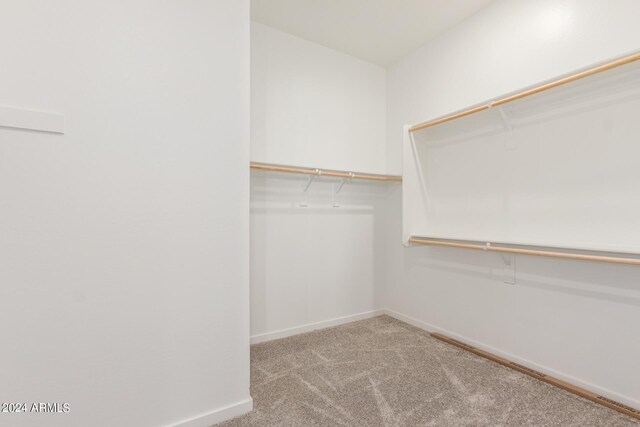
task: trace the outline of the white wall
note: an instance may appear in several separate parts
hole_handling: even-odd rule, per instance
[[[378,291],[387,308],[404,315],[425,327],[445,332],[600,392],[621,402],[640,408],[640,372],[637,368],[640,352],[640,306],[639,269],[632,267],[567,261],[519,256],[516,262],[518,283],[514,286],[503,283],[503,264],[499,255],[443,248],[419,248],[405,249],[401,247],[400,196],[390,202],[388,216],[393,231],[387,246],[388,267],[386,285]],[[541,0],[533,2],[499,0],[392,67],[388,79],[388,170],[398,172],[401,165],[402,126],[427,120],[591,64],[629,53],[640,48],[640,30],[636,17],[640,15],[640,2],[633,0]]]
[[[252,176],[251,203],[251,333],[254,343],[372,315],[376,305],[374,292],[375,280],[384,276],[379,270],[384,263],[379,257],[376,236],[383,224],[378,217],[380,207],[391,189],[400,190],[398,185],[347,183],[337,197],[332,196],[337,181],[324,179],[314,182],[306,193],[302,190],[308,177],[254,172]],[[253,22],[251,26],[251,149],[252,161],[385,174],[386,73],[383,68]],[[333,208],[333,201],[339,201],[341,208]],[[302,201],[310,207],[297,207]]]
[[[640,30],[635,19],[640,3],[636,0],[615,0],[604,2],[597,0],[540,0],[534,1],[498,0],[388,69],[388,101],[387,150],[389,173],[399,173],[402,167],[401,154],[402,126],[426,121],[478,103],[595,63],[632,52],[640,49]]]
[[[70,414],[0,414],[0,425],[25,426],[168,426],[214,412],[188,425],[208,426],[220,418],[249,408],[249,234],[249,134],[249,2],[229,0],[40,1],[5,0],[0,15],[0,104],[63,113],[67,116],[65,136],[0,128],[0,367],[0,402],[69,402]],[[220,415],[214,411],[241,403]]]
[[[253,22],[251,26],[251,133],[251,161],[386,174],[385,140],[386,112],[386,69]]]
[[[307,178],[303,177],[253,172],[251,179],[251,333],[254,343],[375,315],[375,309],[380,306],[374,292],[377,280],[384,278],[383,242],[379,239],[388,225],[380,216],[390,195],[401,190],[399,184],[353,182],[345,184],[339,194],[333,194],[337,189],[337,181],[324,179],[312,183],[307,192],[303,191]]]

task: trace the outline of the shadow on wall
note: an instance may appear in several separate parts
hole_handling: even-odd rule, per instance
[[[516,286],[524,286],[536,288],[551,292],[559,292],[631,305],[640,306],[640,287],[636,279],[640,274],[640,267],[593,262],[554,259],[540,257],[515,255],[516,273]],[[481,279],[493,280],[502,285],[507,265],[500,254],[451,248],[427,247],[408,248],[404,259],[405,269],[409,270],[415,267],[434,269]]]
[[[640,267],[628,265],[558,259],[532,256],[515,255],[515,286],[534,288],[554,293],[561,293],[636,306],[640,306]],[[463,249],[423,246],[402,249],[401,253],[393,253],[405,272],[411,272],[412,276],[426,282],[432,280],[429,270],[449,273],[465,277],[464,282],[479,287],[481,283],[475,283],[469,280],[474,279],[487,283],[493,283],[497,286],[514,286],[505,284],[506,270],[507,266],[501,254]],[[386,204],[388,211],[388,246],[401,241],[402,224],[401,213],[401,202],[402,192],[400,187],[399,191],[390,194]],[[390,269],[387,280],[391,283],[396,283],[398,279]]]

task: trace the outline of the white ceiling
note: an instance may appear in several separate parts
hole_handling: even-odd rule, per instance
[[[252,20],[379,65],[387,66],[415,50],[432,38],[458,23],[494,0],[251,0],[251,16]]]

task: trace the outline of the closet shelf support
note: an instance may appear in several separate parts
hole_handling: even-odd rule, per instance
[[[340,192],[346,182],[352,180],[355,175],[354,173],[349,173],[349,177],[345,178],[342,179],[338,185],[337,190],[336,188],[335,194],[341,193]]]
[[[303,191],[306,192],[309,188],[311,184],[315,179],[317,177],[321,175],[322,173],[323,172],[318,169],[315,169],[315,173],[312,175],[310,175],[304,188]]]

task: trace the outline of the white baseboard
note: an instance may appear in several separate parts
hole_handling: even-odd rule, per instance
[[[374,317],[385,313],[381,310],[374,310],[372,311],[357,314],[331,319],[324,321],[306,324],[290,328],[278,330],[271,332],[264,333],[251,336],[250,344],[255,344],[291,336],[319,329],[322,329],[343,324]]]
[[[598,386],[571,376],[562,373],[547,367],[530,361],[481,343],[458,334],[389,309],[381,309],[380,312],[387,315],[424,330],[428,332],[437,332],[457,340],[524,366],[543,373],[602,396],[613,400],[633,408],[640,409],[640,401]]]
[[[215,424],[231,419],[249,412],[253,410],[253,399],[250,398],[216,410],[181,422],[171,426],[174,427],[209,427]]]

